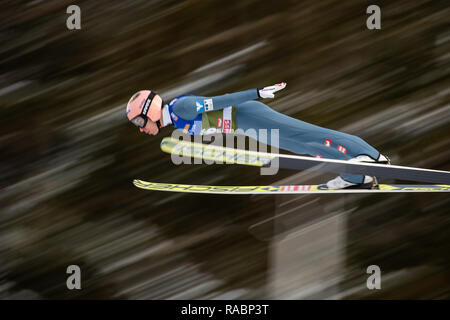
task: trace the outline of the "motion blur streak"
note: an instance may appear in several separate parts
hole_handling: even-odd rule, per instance
[[[73,1],[2,1],[0,33],[0,281],[0,299],[260,299],[435,298],[450,299],[450,198],[444,194],[301,196],[212,196],[145,192],[132,186],[135,178],[159,182],[228,185],[255,185],[288,182],[303,184],[322,182],[331,177],[312,172],[279,171],[278,176],[259,176],[259,168],[211,165],[173,166],[169,156],[159,150],[160,139],[172,132],[166,127],[158,138],[141,134],[127,120],[123,108],[134,91],[151,88],[159,92],[166,101],[182,93],[214,95],[284,82],[289,86],[268,104],[278,111],[312,123],[358,135],[390,157],[393,163],[450,171],[449,92],[450,42],[448,1],[415,0],[377,1],[382,11],[381,30],[368,30],[365,23],[367,2],[357,0],[337,1],[278,1],[275,7],[268,1],[176,1],[120,0],[76,1],[81,9],[81,30],[66,29],[66,9]],[[366,267],[378,264],[382,273],[382,290],[366,289]],[[81,290],[66,289],[66,267],[73,264],[81,266]]]

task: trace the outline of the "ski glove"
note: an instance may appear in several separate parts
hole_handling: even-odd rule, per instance
[[[258,89],[258,94],[260,98],[274,98],[274,93],[283,89],[286,87],[286,83],[280,83],[274,85]]]

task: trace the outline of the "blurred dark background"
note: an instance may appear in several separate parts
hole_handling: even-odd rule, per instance
[[[289,85],[273,100],[265,101],[274,109],[307,122],[358,135],[389,156],[394,164],[450,170],[450,108],[449,103],[450,37],[448,1],[281,0],[277,1],[154,1],[142,0],[120,1],[1,1],[0,50],[0,299],[309,299],[448,299],[450,295],[450,200],[447,194],[299,196],[232,196],[179,194],[142,191],[131,184],[134,178],[157,182],[228,185],[299,184],[324,182],[332,176],[282,170],[275,176],[260,176],[258,168],[226,165],[175,166],[159,148],[160,140],[172,132],[166,127],[158,138],[141,134],[125,117],[125,104],[133,93],[141,89],[157,90],[167,100],[183,93],[215,95],[285,82]],[[366,29],[366,7],[372,3],[382,7],[381,31]],[[66,268],[73,263],[82,269],[82,291],[66,289]],[[382,271],[382,290],[366,289],[366,268],[375,263]],[[66,29],[66,8],[73,3],[81,7],[81,30]]]

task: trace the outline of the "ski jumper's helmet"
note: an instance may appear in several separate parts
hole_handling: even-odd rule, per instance
[[[160,122],[161,118],[162,99],[156,92],[148,90],[141,90],[133,95],[129,101],[126,107],[126,113],[129,120],[134,124],[140,128],[144,128],[148,125],[150,130],[155,129],[160,130],[161,126]]]

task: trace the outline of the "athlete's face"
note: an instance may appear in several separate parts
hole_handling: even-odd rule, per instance
[[[159,132],[157,124],[149,118],[145,127],[143,128],[139,128],[140,132],[145,133],[151,135],[157,135]],[[163,114],[163,112],[161,108],[161,112],[160,121],[161,125],[164,126],[162,112]]]

